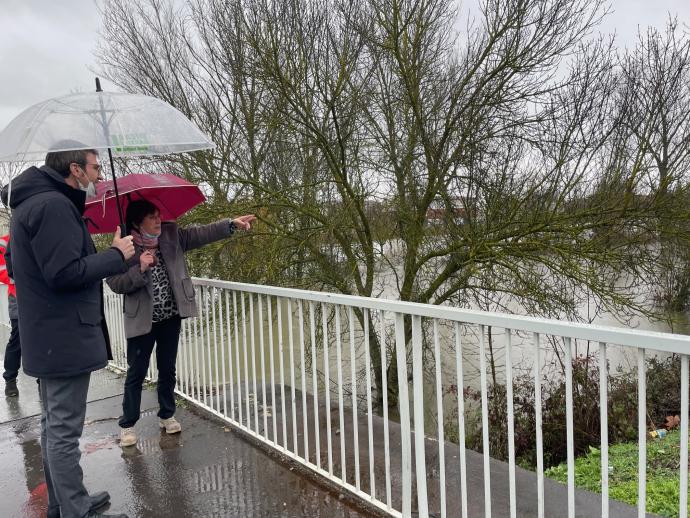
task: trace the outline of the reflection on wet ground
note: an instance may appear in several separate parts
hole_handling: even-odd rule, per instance
[[[155,391],[145,390],[142,400],[143,416],[136,427],[140,440],[136,447],[120,449],[116,418],[120,415],[122,379],[107,370],[93,375],[81,445],[85,484],[91,492],[109,490],[112,504],[107,512],[127,514],[131,517],[294,516],[358,517],[367,515],[346,505],[338,496],[328,492],[274,460],[227,429],[224,424],[180,407],[176,415],[183,427],[181,435],[169,436],[159,430],[156,413],[157,407]],[[40,408],[34,381],[22,374],[19,381],[20,397],[10,399],[0,396],[0,488],[0,517],[45,517],[47,498],[40,453]]]

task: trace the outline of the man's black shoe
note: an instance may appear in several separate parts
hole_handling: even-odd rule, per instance
[[[85,518],[96,518],[100,517],[119,518],[127,518],[129,517],[125,514],[105,514],[94,511],[90,511],[86,516]]]
[[[89,513],[87,516],[113,516],[111,515],[103,515],[99,513],[96,513],[97,510],[107,504],[110,500],[110,494],[106,491],[102,491],[88,496],[91,502]],[[47,518],[60,518],[60,512],[58,507],[48,509]],[[123,515],[113,515],[116,516],[125,516]]]
[[[91,501],[90,511],[96,510],[102,507],[107,504],[110,500],[110,494],[106,491],[99,492],[89,495],[89,498]]]
[[[10,397],[16,397],[19,395],[16,378],[11,380],[6,380],[5,391],[5,396]]]

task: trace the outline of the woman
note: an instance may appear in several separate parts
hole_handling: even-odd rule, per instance
[[[208,225],[181,229],[174,223],[161,223],[159,209],[148,200],[134,200],[127,206],[126,223],[133,237],[136,253],[128,262],[130,266],[127,272],[110,277],[106,281],[113,291],[124,295],[124,324],[127,341],[127,359],[128,363],[123,402],[123,414],[119,421],[121,446],[131,446],[138,442],[134,427],[139,418],[142,387],[155,343],[158,374],[159,425],[169,434],[180,433],[181,427],[174,417],[175,409],[174,389],[176,381],[175,368],[181,319],[197,315],[192,282],[184,258],[184,252],[231,236],[236,229],[250,230],[254,215],[249,215],[223,220]]]

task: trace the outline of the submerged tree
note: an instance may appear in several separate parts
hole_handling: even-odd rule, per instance
[[[217,142],[216,150],[180,160],[177,167],[192,180],[208,185],[213,194],[211,211],[233,202],[260,214],[262,225],[252,244],[232,253],[237,259],[229,268],[224,250],[205,262],[217,275],[366,296],[387,296],[415,302],[508,309],[518,303],[521,312],[578,319],[578,307],[587,296],[621,317],[649,309],[634,295],[656,276],[657,250],[649,244],[656,230],[688,219],[688,207],[675,196],[656,196],[642,171],[652,146],[633,141],[655,124],[629,118],[638,97],[623,88],[635,67],[619,66],[612,42],[590,37],[605,11],[600,0],[483,0],[479,16],[460,26],[461,15],[446,0],[189,0],[179,12],[163,0],[109,1],[104,6],[103,37],[99,53],[104,73],[122,88],[162,97],[194,120]],[[372,360],[380,377],[379,343],[372,336]],[[389,389],[396,391],[396,362],[392,351]],[[677,140],[679,158],[690,151],[690,142]],[[690,105],[681,101],[679,110],[687,119]],[[673,188],[677,194],[687,187],[678,181]]]

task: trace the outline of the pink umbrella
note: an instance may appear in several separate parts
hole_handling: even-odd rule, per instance
[[[134,200],[145,199],[153,203],[159,208],[161,219],[165,221],[174,220],[194,207],[206,200],[199,187],[171,174],[130,174],[118,179],[117,185],[124,214],[129,203]],[[95,197],[87,198],[84,215],[89,231],[93,234],[114,232],[120,222],[115,191],[112,181],[104,181],[97,184]]]

